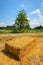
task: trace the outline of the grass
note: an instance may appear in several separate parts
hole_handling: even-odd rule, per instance
[[[34,32],[38,33],[43,32],[43,29],[34,29],[36,30],[32,29],[30,30],[26,30],[21,33],[36,33]],[[5,29],[7,30],[4,29],[2,30],[0,30],[0,34],[3,33],[1,34],[10,33],[16,33],[11,31],[13,30],[8,29],[10,30]]]
[[[31,33],[33,32],[34,33],[37,32],[35,33],[43,32],[43,30],[41,29],[37,29],[35,30],[31,30],[27,31]]]
[[[0,30],[0,33],[10,33],[12,31],[10,30],[6,30],[2,29],[4,30]]]

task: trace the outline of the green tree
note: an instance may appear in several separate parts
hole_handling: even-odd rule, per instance
[[[19,11],[19,12],[15,21],[15,27],[19,29],[21,31],[23,29],[27,29],[25,28],[29,29],[30,28],[29,21],[27,15],[24,10],[23,10]]]

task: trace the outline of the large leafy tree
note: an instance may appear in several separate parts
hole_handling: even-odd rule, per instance
[[[29,21],[27,15],[24,10],[23,10],[19,11],[19,12],[15,21],[15,27],[16,27],[20,30],[24,28],[28,28],[29,29],[30,28],[29,23]]]

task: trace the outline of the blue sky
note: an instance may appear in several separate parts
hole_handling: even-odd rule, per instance
[[[19,11],[23,9],[25,10],[28,16],[28,19],[30,19],[30,26],[33,28],[37,26],[42,25],[43,27],[43,0],[0,0],[0,26],[12,25],[14,22]]]

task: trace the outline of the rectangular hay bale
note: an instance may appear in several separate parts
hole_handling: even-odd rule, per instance
[[[23,37],[23,36],[19,37],[15,37],[15,38],[11,40],[6,42],[5,46],[5,50],[9,52],[13,55],[19,59],[24,56],[22,55],[25,55],[26,51],[30,49],[35,43],[34,43],[36,40],[36,38],[34,38],[26,36]]]

